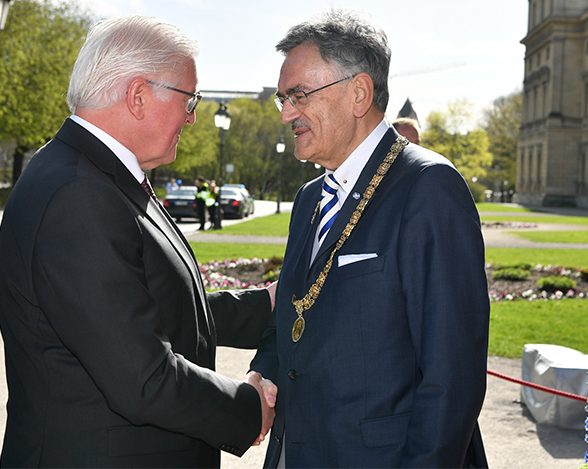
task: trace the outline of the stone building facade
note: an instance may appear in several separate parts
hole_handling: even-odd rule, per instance
[[[521,42],[526,48],[525,58],[523,114],[517,162],[517,175],[515,201],[524,204],[546,206],[574,206],[588,208],[588,0],[529,0],[528,32]]]

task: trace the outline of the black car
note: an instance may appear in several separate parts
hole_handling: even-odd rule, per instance
[[[244,216],[247,217],[253,214],[255,209],[254,198],[253,198],[244,184],[223,184],[223,190],[226,189],[238,190],[243,194],[245,207],[244,208]]]
[[[250,212],[248,206],[247,201],[243,193],[239,188],[223,186],[220,192],[220,202],[224,218],[243,218],[249,215]]]
[[[183,218],[192,218],[197,220],[199,219],[196,206],[195,198],[196,190],[196,186],[180,186],[180,187],[169,192],[168,192],[163,201],[163,205],[172,217],[179,222]]]

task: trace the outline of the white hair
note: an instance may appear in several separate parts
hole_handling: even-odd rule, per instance
[[[188,61],[194,61],[198,53],[197,43],[174,26],[154,18],[139,16],[129,16],[99,22],[90,31],[74,65],[70,79],[67,100],[70,110],[73,114],[78,107],[103,108],[121,100],[125,95],[128,84],[135,78],[139,76],[167,73],[176,71]]]

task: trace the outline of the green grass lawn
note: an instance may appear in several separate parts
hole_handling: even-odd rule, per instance
[[[502,204],[496,203],[478,203],[476,205],[479,212],[534,212],[534,210],[522,207]]]
[[[574,249],[556,249],[534,248],[490,248],[486,248],[486,262],[493,264],[511,264],[528,263],[532,265],[540,264],[543,265],[552,265],[579,268],[588,268],[588,250]]]
[[[507,233],[533,242],[546,243],[588,243],[588,230],[582,231],[510,231]]]
[[[561,345],[576,349],[584,353],[588,353],[588,335],[582,325],[586,323],[588,312],[588,301],[584,299],[547,300],[503,302],[492,303],[491,308],[489,354],[498,356],[513,357],[521,357],[523,345],[529,343],[540,343]]]
[[[190,242],[192,248],[196,255],[197,259],[200,264],[207,263],[214,260],[219,260],[245,258],[247,259],[254,258],[270,258],[276,256],[283,257],[285,250],[285,244],[264,244],[254,243],[250,244],[230,243],[216,243]]]
[[[252,235],[269,236],[284,237],[288,236],[289,223],[290,219],[290,212],[275,214],[248,220],[238,224],[224,227],[219,231],[215,231],[215,234],[228,235]]]

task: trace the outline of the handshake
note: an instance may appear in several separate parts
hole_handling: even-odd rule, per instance
[[[252,445],[257,447],[264,440],[266,435],[272,427],[275,416],[275,407],[278,389],[276,385],[270,380],[264,379],[260,373],[252,371],[247,374],[245,382],[255,387],[259,394],[261,403],[262,417],[262,421],[261,432]]]

